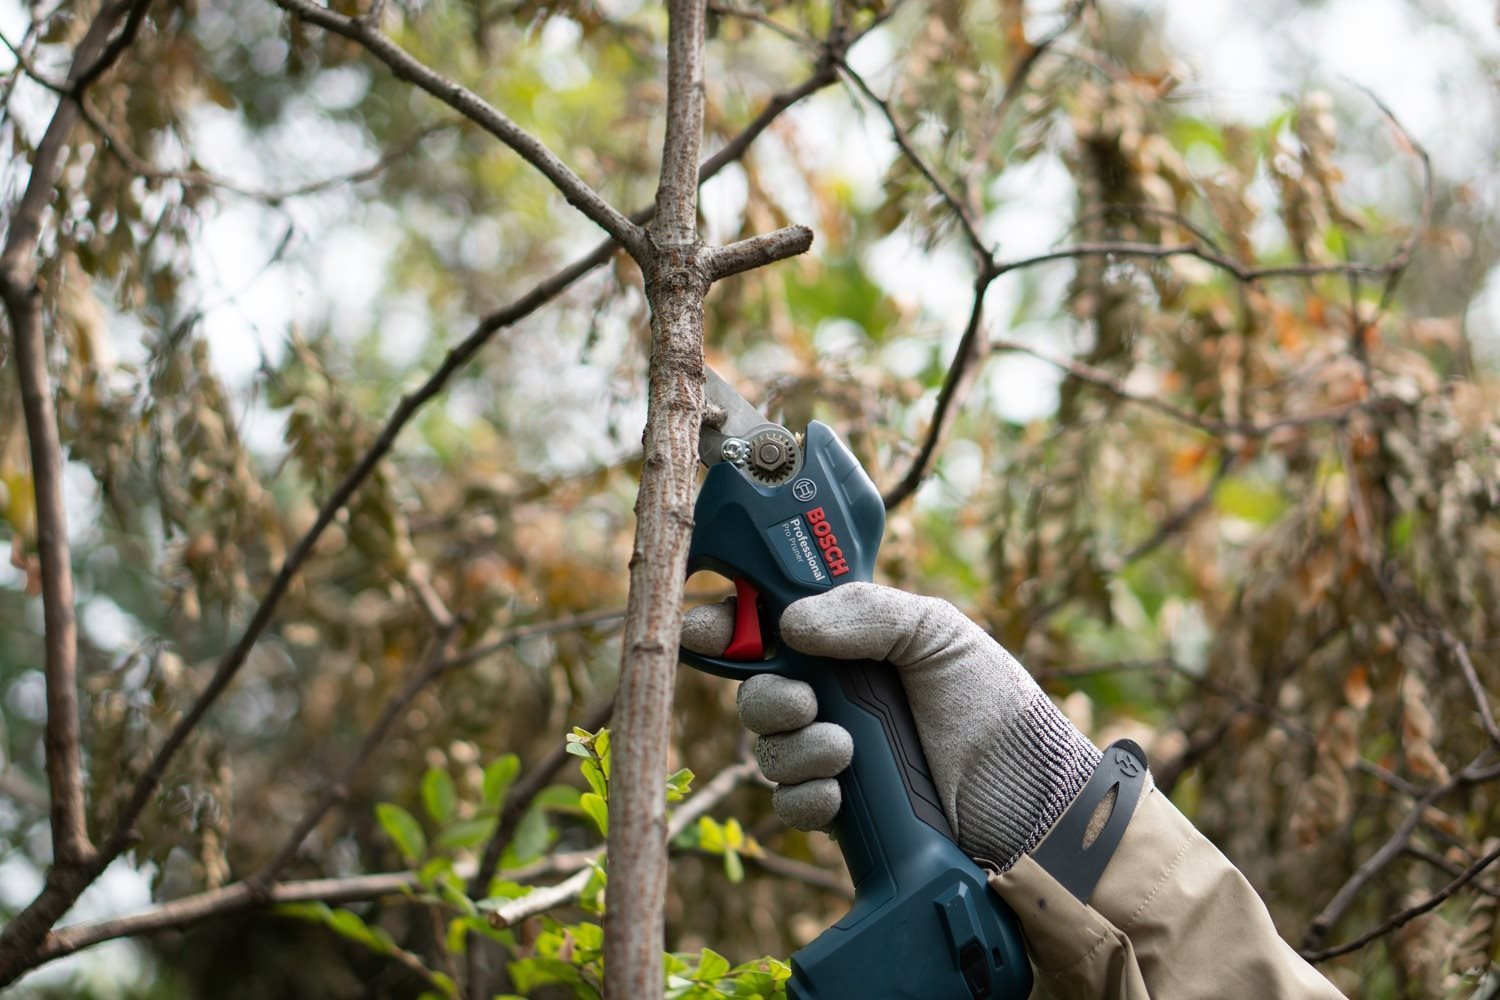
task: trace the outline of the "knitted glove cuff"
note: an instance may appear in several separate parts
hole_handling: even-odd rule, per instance
[[[1101,752],[1068,721],[1044,693],[1037,690],[1011,725],[1002,730],[989,747],[972,755],[955,803],[957,843],[972,857],[996,871],[1004,872],[1042,840],[1087,782],[1102,760]]]

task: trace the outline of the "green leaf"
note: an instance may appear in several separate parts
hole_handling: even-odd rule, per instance
[[[456,789],[452,778],[445,769],[429,768],[424,774],[421,784],[421,791],[424,805],[428,815],[437,823],[442,824],[449,822],[453,816],[456,798]]]
[[[475,903],[467,897],[461,886],[445,880],[438,883],[438,893],[449,904],[467,916],[474,916],[478,914],[478,909]]]
[[[587,759],[593,759],[594,754],[589,747],[579,742],[569,741],[565,747],[567,753]]]
[[[743,828],[737,819],[731,817],[723,824],[724,842],[727,849],[738,850],[745,846],[746,840]]]
[[[577,789],[566,785],[556,784],[545,787],[533,800],[533,806],[549,809],[560,810],[578,810],[580,793]]]
[[[467,820],[461,820],[446,827],[437,837],[435,842],[439,848],[450,850],[473,847],[487,840],[497,823],[496,816],[486,816]]]
[[[522,816],[507,852],[513,859],[515,865],[525,864],[540,856],[550,843],[552,831],[543,810],[535,805]]]
[[[706,946],[701,953],[696,978],[700,980],[715,981],[727,974],[731,967],[729,961],[721,955]]]
[[[594,741],[594,751],[598,758],[606,781],[610,774],[611,764],[610,741],[610,732],[607,728],[603,728],[597,734]]]
[[[412,861],[419,861],[426,853],[426,839],[420,824],[410,813],[401,807],[392,803],[378,803],[375,808],[377,821],[404,857]]]
[[[602,834],[608,836],[608,807],[602,796],[592,793],[584,793],[580,799],[580,805],[583,810],[594,822]]]
[[[580,947],[593,951],[602,950],[603,942],[603,929],[599,924],[584,922],[575,925],[571,925],[569,929]]]
[[[667,780],[667,802],[681,801],[688,794],[695,776],[689,768],[682,768],[670,775]]]
[[[506,795],[520,770],[520,759],[515,753],[509,753],[498,758],[487,766],[484,772],[482,797],[484,806],[490,809],[498,809],[503,803]]]
[[[739,853],[734,850],[726,850],[724,854],[724,866],[727,877],[732,884],[738,884],[742,882],[745,874],[743,862]]]
[[[600,762],[593,760],[585,760],[580,765],[580,771],[595,794],[601,798],[607,798],[608,794],[606,776]]]
[[[470,929],[468,920],[463,917],[458,917],[450,920],[447,930],[447,950],[452,954],[461,955],[466,952],[468,936]]]
[[[710,817],[705,815],[700,817],[697,825],[698,835],[698,849],[714,854],[722,854],[725,848],[725,840],[722,827]]]

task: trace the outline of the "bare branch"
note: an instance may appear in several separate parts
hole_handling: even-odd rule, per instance
[[[395,163],[408,155],[434,134],[461,125],[462,119],[447,119],[422,127],[394,144],[374,161],[356,170],[280,189],[260,189],[249,187],[229,178],[201,170],[161,168],[132,148],[125,134],[84,102],[83,115],[86,121],[105,140],[104,148],[134,174],[154,183],[174,182],[190,188],[217,189],[274,207],[293,200],[321,193],[339,187],[361,183],[374,179]]]
[[[1300,952],[1311,961],[1320,961],[1334,954],[1324,955],[1318,950],[1325,936],[1347,912],[1367,884],[1406,849],[1412,835],[1421,821],[1428,806],[1455,788],[1487,779],[1487,772],[1480,769],[1486,755],[1482,754],[1462,770],[1416,799],[1406,816],[1382,845],[1365,860],[1336,892],[1326,905],[1314,918],[1304,934]],[[1315,960],[1311,955],[1323,955]],[[1363,941],[1348,950],[1367,942]]]
[[[992,278],[982,270],[975,278],[973,302],[968,322],[935,404],[927,432],[917,454],[901,479],[883,495],[883,503],[888,511],[912,495],[921,484],[940,446],[978,376],[982,362],[990,350],[990,344],[982,332],[983,302]]]
[[[1393,914],[1373,928],[1344,944],[1319,950],[1303,949],[1300,953],[1304,959],[1312,963],[1318,963],[1359,950],[1369,943],[1405,925],[1415,918],[1432,910],[1456,893],[1500,858],[1500,848],[1496,848],[1474,862],[1456,878],[1421,902]]]
[[[698,242],[696,223],[697,201],[696,172],[699,160],[705,110],[704,49],[705,10],[703,0],[670,0],[669,5],[666,124],[656,202],[656,215],[650,226],[653,241],[659,246],[691,246]]]
[[[399,872],[338,878],[327,878],[277,884],[259,894],[246,882],[156,905],[134,914],[93,923],[61,928],[48,935],[40,950],[37,964],[57,959],[105,941],[183,927],[209,919],[274,904],[302,902],[346,903],[364,901],[402,893],[419,885],[415,873]]]
[[[873,104],[878,108],[886,119],[894,138],[902,152],[946,204],[957,220],[981,268],[994,271],[993,251],[983,238],[972,206],[966,203],[938,174],[935,168],[928,164],[916,147],[905,127],[898,119],[889,101],[879,97],[864,79],[840,57],[837,61],[838,70]]]
[[[1500,749],[1500,727],[1498,727],[1486,693],[1480,680],[1466,644],[1445,629],[1439,632],[1441,640],[1448,648],[1459,665],[1477,707],[1482,726],[1496,747]]]
[[[744,239],[723,247],[711,249],[708,255],[709,277],[714,281],[807,252],[813,242],[813,233],[807,226],[795,225],[767,234]]]
[[[1395,258],[1382,263],[1369,263],[1356,261],[1257,266],[1246,264],[1231,257],[1195,244],[1162,245],[1128,241],[1103,241],[1076,244],[1033,256],[994,264],[993,270],[996,276],[1043,263],[1096,256],[1112,256],[1157,259],[1185,256],[1198,259],[1228,273],[1240,281],[1249,282],[1271,278],[1294,277],[1310,277],[1333,274],[1347,275],[1354,274],[1385,276],[1398,266],[1405,266]]]
[[[1405,853],[1440,869],[1453,877],[1459,877],[1465,872],[1465,866],[1452,861],[1442,854],[1418,845],[1408,845]],[[1478,881],[1473,881],[1473,891],[1500,900],[1500,888]]]
[[[539,140],[473,92],[420,62],[364,19],[344,15],[307,0],[273,0],[282,9],[359,44],[381,61],[400,79],[412,83],[490,132],[543,174],[568,201],[639,259],[646,251],[642,229],[606,201]]]
[[[7,238],[0,254],[0,292],[11,327],[31,462],[43,607],[47,714],[44,737],[55,867],[82,873],[93,866],[96,854],[86,827],[77,685],[77,628],[71,556],[62,491],[63,457],[47,364],[47,345],[35,254],[45,211],[55,192],[72,132],[80,116],[79,96],[115,62],[132,38],[150,0],[120,0],[103,8],[75,49],[68,79],[71,94],[61,98],[32,157],[29,179],[19,201],[9,214]],[[14,949],[36,941],[38,929],[29,908],[0,934],[0,955],[10,959]],[[129,17],[116,40],[109,40],[121,17]]]

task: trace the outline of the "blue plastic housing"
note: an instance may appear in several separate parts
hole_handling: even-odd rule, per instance
[[[791,996],[803,1000],[830,998],[1025,998],[1033,980],[1014,913],[988,888],[986,874],[954,843],[897,674],[888,664],[812,658],[778,645],[774,628],[791,602],[847,582],[871,580],[886,520],[880,494],[851,452],[826,425],[812,421],[806,431],[803,466],[792,482],[771,489],[757,484],[729,463],[710,468],[697,500],[688,571],[710,570],[751,584],[761,596],[766,659],[746,662],[680,652],[684,664],[735,680],[770,671],[808,682],[816,691],[820,720],[837,723],[852,733],[855,757],[840,779],[843,804],[833,830],[856,889],[850,912],[792,958]]]

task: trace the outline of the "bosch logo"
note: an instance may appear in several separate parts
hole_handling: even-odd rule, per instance
[[[817,495],[817,484],[809,478],[802,478],[792,483],[792,492],[796,500],[803,502],[811,501]]]
[[[817,543],[822,552],[823,559],[831,575],[835,577],[846,574],[850,571],[843,554],[823,506],[807,511],[806,519],[817,539]]]

